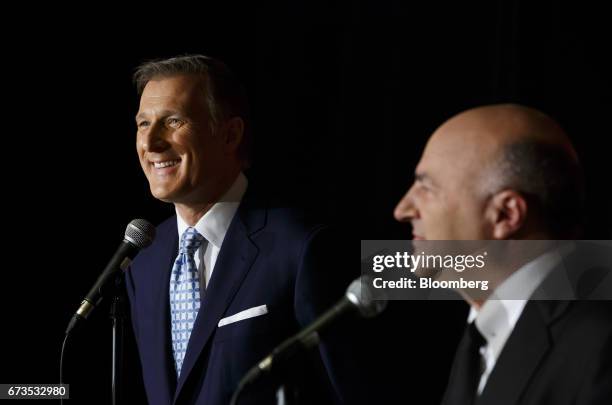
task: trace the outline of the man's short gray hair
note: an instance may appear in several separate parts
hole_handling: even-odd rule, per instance
[[[203,80],[204,87],[203,92],[210,117],[213,132],[220,122],[235,117],[241,117],[244,123],[244,132],[242,142],[239,148],[239,156],[246,167],[250,162],[250,152],[251,140],[248,102],[244,88],[227,66],[223,62],[204,55],[187,55],[172,58],[147,61],[136,68],[133,78],[139,95],[141,95],[146,85],[150,80],[183,75],[193,75],[200,76]]]
[[[498,163],[497,171],[498,179],[501,183],[502,188],[511,188],[523,194],[542,217],[546,226],[552,235],[560,239],[576,237],[583,223],[583,216],[585,200],[584,182],[582,169],[575,157],[563,146],[533,141],[523,141],[508,144],[503,147],[501,159]]]

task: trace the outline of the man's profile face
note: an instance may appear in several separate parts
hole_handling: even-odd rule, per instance
[[[202,203],[214,198],[216,179],[228,169],[227,155],[224,146],[223,138],[212,133],[209,113],[203,92],[203,85],[199,77],[182,75],[149,81],[143,91],[136,120],[137,126],[137,150],[140,162],[149,183],[152,194],[155,198],[168,202],[187,204]]]
[[[450,133],[444,126],[432,136],[427,145],[415,172],[415,181],[409,191],[399,202],[394,213],[396,219],[401,222],[411,222],[413,229],[413,240],[466,240],[491,239],[485,221],[485,209],[489,197],[482,190],[483,169],[491,152],[487,146],[456,133]]]

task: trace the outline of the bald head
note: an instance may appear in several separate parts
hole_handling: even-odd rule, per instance
[[[480,148],[494,154],[501,151],[504,146],[520,143],[536,143],[559,147],[567,152],[572,157],[577,160],[577,156],[569,139],[561,127],[547,115],[535,109],[515,104],[500,104],[474,108],[461,113],[453,117],[443,124],[433,135],[430,142],[435,142],[439,138],[454,138],[458,141],[463,142],[466,147]]]
[[[464,239],[502,239],[510,237],[527,238],[547,238],[558,237],[575,226],[579,216],[582,186],[577,156],[569,139],[561,127],[548,116],[534,109],[514,104],[504,104],[474,108],[454,116],[437,129],[428,142],[417,168],[415,184],[397,207],[395,215],[398,220],[413,222],[417,237],[420,227],[427,227],[423,212],[440,203],[440,209],[457,219],[464,232],[457,229],[436,236],[436,238]],[[509,215],[514,215],[512,224],[503,231],[494,231],[491,225]],[[436,233],[431,229],[422,233]],[[440,216],[442,211],[433,214]]]

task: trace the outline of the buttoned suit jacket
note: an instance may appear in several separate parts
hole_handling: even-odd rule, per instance
[[[158,226],[155,241],[135,258],[127,273],[126,282],[131,309],[132,322],[142,368],[142,375],[148,400],[151,405],[187,404],[227,405],[239,381],[247,371],[285,339],[299,331],[342,295],[350,278],[341,276],[340,269],[335,267],[331,248],[332,236],[328,227],[308,220],[300,211],[274,205],[258,197],[249,189],[241,202],[225,236],[208,286],[201,298],[201,307],[195,321],[179,379],[175,373],[171,346],[169,308],[169,284],[171,268],[178,253],[178,239],[176,217],[172,217]],[[240,403],[276,403],[274,393],[276,385],[283,382],[282,378],[292,375],[293,384],[301,389],[303,402],[343,402],[345,394],[339,382],[343,378],[334,371],[334,352],[329,350],[323,335],[320,353],[304,360],[278,379],[258,383],[245,392]],[[264,304],[268,313],[220,326],[219,320]]]

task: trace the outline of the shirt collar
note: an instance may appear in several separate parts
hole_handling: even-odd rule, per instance
[[[496,289],[478,311],[473,306],[468,316],[468,323],[475,321],[478,329],[486,340],[488,346],[497,359],[507,339],[514,328],[529,298],[537,288],[561,260],[566,251],[554,249],[529,262],[514,273],[500,285]]]
[[[211,244],[220,249],[225,235],[236,212],[248,185],[248,180],[241,171],[228,191],[205,213],[195,225],[194,228]],[[189,226],[181,217],[177,210],[177,227],[180,241],[182,235]]]
[[[499,355],[507,339],[511,333],[528,300],[502,300],[494,299],[492,300],[487,300],[481,308],[477,310],[472,307],[468,318],[468,322],[475,321],[477,328],[486,340],[488,346],[496,359]]]

